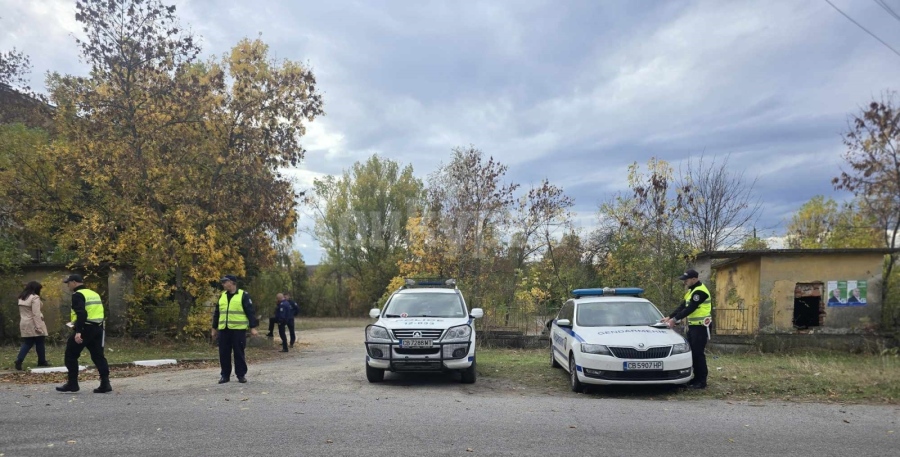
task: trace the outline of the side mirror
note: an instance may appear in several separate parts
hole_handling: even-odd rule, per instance
[[[571,328],[572,324],[570,320],[568,319],[558,319],[556,322],[557,326],[562,327],[567,327]]]
[[[380,309],[376,308],[374,308],[370,310],[369,314],[370,318],[376,319],[380,316],[381,312]]]
[[[470,311],[470,316],[473,318],[481,318],[484,316],[484,312],[482,308],[475,308]]]

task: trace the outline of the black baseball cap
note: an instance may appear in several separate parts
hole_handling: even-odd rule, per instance
[[[220,280],[220,282],[225,283],[223,282],[230,281],[237,283],[237,279],[236,276],[232,275],[224,275]]]
[[[699,275],[697,271],[692,269],[688,269],[677,279],[681,280],[685,280],[691,278],[699,278]]]
[[[75,282],[80,283],[84,283],[83,278],[81,275],[77,274],[71,274],[62,282],[64,283]]]

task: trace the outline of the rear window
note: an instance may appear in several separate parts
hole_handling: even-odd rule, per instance
[[[390,300],[385,310],[385,317],[442,317],[449,318],[466,316],[463,304],[457,293],[418,293],[404,294],[400,293],[394,295]]]
[[[629,326],[641,326],[648,325],[658,322],[663,316],[651,302],[596,302],[594,303],[582,303],[577,306],[577,325],[584,327]]]

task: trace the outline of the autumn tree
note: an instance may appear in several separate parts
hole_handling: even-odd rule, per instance
[[[83,61],[90,67],[89,76],[53,75],[50,79],[50,95],[57,106],[55,123],[66,144],[54,150],[64,179],[43,185],[55,204],[38,206],[35,217],[49,216],[61,226],[57,242],[78,255],[78,261],[88,265],[129,265],[135,267],[136,293],[144,301],[165,302],[173,298],[178,303],[178,329],[183,327],[198,298],[209,295],[211,285],[224,271],[244,276],[272,262],[274,242],[292,236],[297,222],[294,185],[279,170],[297,163],[305,153],[299,142],[307,123],[323,112],[312,71],[297,62],[270,60],[267,46],[259,40],[243,40],[223,57],[199,62],[200,49],[195,39],[178,25],[174,6],[166,6],[156,0],[78,0],[76,19],[82,26],[86,38],[77,40]],[[75,191],[68,196],[60,183],[74,183]]]
[[[759,218],[761,206],[760,200],[754,195],[755,180],[747,180],[742,169],[732,167],[727,156],[718,163],[715,158],[709,161],[702,156],[695,161],[691,159],[685,164],[678,182],[678,188],[689,189],[691,197],[684,206],[684,216],[681,220],[684,226],[684,232],[691,246],[698,252],[708,252],[735,245],[746,235],[747,227],[753,225]]]
[[[608,202],[601,205],[599,227],[592,236],[591,255],[597,259],[600,277],[606,286],[636,286],[644,288],[649,299],[663,307],[677,300],[680,287],[676,278],[684,268],[690,249],[689,245],[680,232],[680,217],[685,206],[690,203],[688,189],[677,186],[671,166],[667,162],[654,158],[649,161],[645,173],[635,162],[629,169],[628,183],[632,193],[618,195]]]
[[[832,199],[819,195],[812,198],[801,206],[797,212],[792,217],[787,227],[788,235],[787,239],[788,247],[796,249],[803,249],[824,248],[827,244],[827,239],[837,222],[838,214],[838,204]]]
[[[508,224],[517,184],[503,182],[508,167],[490,157],[485,158],[483,152],[471,146],[453,149],[453,158],[428,177],[426,196],[426,208],[421,221],[424,231],[421,263],[436,265],[440,273],[457,278],[469,290],[468,299],[472,306],[484,306],[484,286],[501,249],[501,239]],[[415,273],[415,271],[401,271],[401,273]],[[414,264],[406,263],[411,268],[416,268]]]
[[[364,163],[358,161],[339,177],[327,177],[315,180],[308,204],[312,208],[315,221],[315,234],[325,252],[325,261],[336,272],[339,290],[343,290],[344,280],[349,280],[351,286],[343,304],[347,306],[344,312],[349,313],[353,304],[362,304],[368,309],[383,293],[388,283],[399,273],[399,262],[405,255],[408,219],[415,214],[421,202],[423,187],[422,182],[414,176],[412,166],[401,167],[397,162],[374,155]]]
[[[844,159],[848,168],[832,181],[836,189],[846,190],[853,193],[862,203],[867,216],[872,218],[882,236],[884,246],[893,250],[897,248],[900,234],[900,110],[896,105],[896,93],[889,93],[882,96],[881,100],[871,102],[866,109],[852,118],[850,129],[844,136],[844,143],[847,148]],[[885,303],[883,321],[895,327],[900,325],[900,306],[889,306]],[[890,280],[898,256],[897,252],[891,252],[885,271],[886,286]],[[887,298],[890,287],[883,287],[882,300]]]

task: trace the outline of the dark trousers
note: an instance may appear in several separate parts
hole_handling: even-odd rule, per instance
[[[278,325],[279,336],[280,336],[282,343],[282,349],[286,352],[288,348],[288,344],[285,330],[286,326],[286,322],[279,322]]]
[[[295,319],[290,319],[287,323],[290,335],[290,345],[292,348],[296,341],[295,324]],[[273,334],[274,327],[278,322],[275,317],[269,317],[269,335]],[[281,329],[279,329],[279,333],[283,341],[285,340],[284,336]]]
[[[245,376],[248,370],[245,357],[246,335],[247,330],[222,329],[218,331],[218,342],[221,371],[221,376],[228,378],[231,376],[232,366],[232,351],[234,359],[234,372],[236,376],[241,377]]]
[[[76,384],[78,380],[78,360],[85,347],[89,352],[92,361],[102,379],[107,379],[109,376],[109,367],[104,354],[103,343],[103,327],[100,325],[91,325],[85,324],[81,334],[82,340],[81,344],[76,343],[74,338],[75,332],[71,334],[67,341],[64,358],[65,365],[68,370],[68,379],[70,384]]]
[[[707,383],[708,371],[705,353],[705,348],[708,342],[709,337],[708,332],[706,327],[702,325],[690,325],[688,328],[688,340],[692,353],[692,360],[694,372],[694,376],[693,383],[705,386]]]
[[[290,335],[290,346],[293,347],[296,341],[295,324],[295,319],[291,318],[287,323]],[[283,335],[282,338],[283,340]]]
[[[32,349],[30,348],[35,347],[38,358],[38,364],[46,364],[45,351],[45,336],[37,336],[35,337],[26,337],[22,338],[22,344],[16,360],[19,361],[23,361],[27,354]]]

